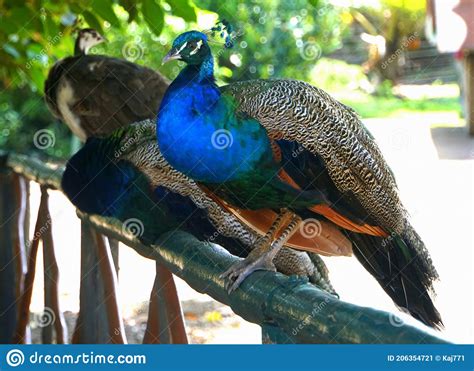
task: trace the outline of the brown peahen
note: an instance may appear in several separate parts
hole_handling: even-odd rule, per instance
[[[56,62],[49,72],[45,85],[45,100],[51,112],[58,118],[65,122],[71,130],[75,134],[84,142],[87,137],[94,136],[99,137],[107,135],[116,129],[127,125],[133,122],[155,117],[161,99],[168,85],[168,80],[161,75],[148,68],[124,60],[103,55],[87,55],[90,48],[105,41],[105,38],[93,29],[81,29],[75,43],[74,55]]]

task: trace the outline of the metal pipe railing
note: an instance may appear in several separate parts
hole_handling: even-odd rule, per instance
[[[231,307],[233,311],[247,320],[258,324],[265,328],[277,329],[279,342],[298,343],[447,343],[443,339],[407,324],[393,326],[393,314],[344,302],[310,284],[305,280],[272,272],[256,272],[246,279],[240,289],[229,295],[224,288],[224,281],[218,276],[237,259],[218,245],[200,241],[190,234],[180,231],[164,234],[153,245],[144,245],[134,236],[124,231],[120,222],[114,219],[85,214],[78,211],[78,215],[84,223],[102,234],[120,241],[134,249],[140,254],[156,261],[184,280],[197,291],[208,294],[215,299]],[[62,168],[56,164],[52,165],[23,155],[10,154],[6,163],[14,172],[45,187],[59,190]]]

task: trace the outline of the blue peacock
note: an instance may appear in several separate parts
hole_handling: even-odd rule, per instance
[[[272,225],[265,230],[267,243],[258,245],[247,258],[235,264],[222,275],[228,279],[230,290],[235,290],[249,274],[258,269],[274,269],[274,258],[286,242],[305,228],[308,222],[329,223],[349,240],[355,255],[361,263],[376,279],[397,305],[409,311],[411,315],[428,325],[437,328],[443,324],[430,296],[433,282],[438,276],[425,245],[409,222],[408,214],[399,197],[394,176],[371,135],[353,110],[337,101],[323,91],[306,83],[292,80],[256,80],[232,84],[222,88],[215,85],[214,62],[207,33],[189,31],[178,36],[163,61],[182,60],[187,65],[170,85],[161,103],[157,120],[157,139],[162,154],[173,168],[196,181],[197,185],[223,207],[241,217],[245,211],[252,214],[255,222],[273,212]]]
[[[119,219],[125,228],[133,227],[132,231],[139,239],[148,244],[153,243],[165,233],[180,229],[192,234],[200,240],[207,240],[222,245],[231,253],[238,256],[246,256],[261,236],[248,228],[231,214],[222,209],[210,200],[204,205],[202,192],[195,192],[190,198],[189,193],[192,188],[186,179],[175,173],[164,161],[156,145],[155,121],[145,120],[116,130],[104,138],[90,137],[79,151],[68,161],[62,180],[62,187],[66,195],[77,208],[84,212]],[[316,254],[284,248],[276,258],[276,267],[281,273],[307,277],[309,281],[332,294],[336,294],[329,280],[327,268],[321,258]],[[196,202],[201,202],[201,207],[196,207]],[[210,213],[214,219],[209,218]]]
[[[115,218],[124,223],[124,227],[137,227],[133,232],[144,242],[152,243],[165,232],[170,232],[178,228],[191,233],[201,240],[208,240],[221,244],[234,255],[245,256],[261,237],[260,231],[252,229],[209,197],[188,178],[172,169],[163,158],[156,144],[155,117],[160,102],[168,85],[168,80],[155,71],[127,61],[102,55],[87,55],[88,49],[107,40],[94,29],[81,29],[78,34],[75,45],[75,56],[58,61],[50,70],[45,86],[45,100],[50,111],[65,123],[80,139],[87,140],[84,146],[68,161],[62,180],[62,188],[73,204],[84,212]],[[279,272],[304,276],[328,292],[336,294],[329,280],[326,266],[318,255],[286,248],[277,257],[276,265]],[[324,237],[313,236],[324,244],[326,252],[347,253],[347,243],[329,229]],[[300,235],[287,243],[288,247],[307,246],[309,241]]]

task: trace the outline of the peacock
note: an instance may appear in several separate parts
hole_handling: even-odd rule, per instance
[[[155,120],[147,120],[118,129],[106,138],[89,138],[81,149],[68,161],[62,180],[62,187],[66,195],[77,208],[84,212],[115,218],[122,222],[125,228],[130,228],[137,237],[147,244],[153,243],[164,233],[173,231],[179,228],[192,234],[200,240],[211,241],[223,246],[234,255],[245,257],[261,236],[248,228],[231,214],[217,210],[213,212],[215,220],[221,218],[222,228],[218,223],[210,221],[207,210],[196,206],[191,197],[175,192],[165,186],[173,176],[173,172],[167,172],[166,167],[156,165],[163,161],[156,145]],[[328,278],[328,271],[321,258],[316,254],[285,248],[276,256],[275,264],[278,270],[284,274],[304,276],[311,282],[332,294],[337,295]],[[179,179],[171,182],[177,183]],[[218,209],[216,204],[213,209]]]
[[[432,301],[433,282],[438,276],[425,245],[410,223],[407,212],[400,199],[395,178],[376,143],[354,110],[342,104],[320,89],[304,82],[285,79],[275,80],[256,80],[232,84],[223,88],[217,87],[214,77],[214,63],[207,34],[197,31],[189,31],[178,36],[163,61],[181,60],[187,65],[169,86],[161,103],[157,120],[157,139],[162,155],[173,168],[195,181],[197,186],[223,207],[250,224],[268,220],[270,213],[272,221],[264,232],[266,243],[260,244],[243,260],[230,267],[223,275],[230,282],[229,289],[234,291],[248,275],[258,269],[274,269],[274,258],[283,245],[306,228],[308,223],[330,225],[345,237],[358,260],[376,279],[395,304],[429,326],[440,328],[443,322]],[[324,253],[325,247],[316,242],[314,248]]]
[[[67,164],[62,183],[64,191],[74,205],[84,212],[114,217],[135,227],[143,242],[152,243],[163,233],[179,226],[203,240],[208,239],[222,245],[235,255],[245,256],[254,245],[260,231],[248,229],[241,221],[223,209],[200,190],[192,181],[173,170],[162,157],[157,146],[154,120],[162,97],[169,83],[161,74],[130,62],[99,55],[86,56],[89,48],[106,40],[94,29],[82,29],[76,39],[75,56],[59,62],[50,70],[45,89],[45,99],[51,112],[69,126],[83,141],[87,140],[84,146]],[[283,250],[277,257],[277,266],[279,271],[286,274],[296,274],[308,277],[310,281],[334,294],[324,263],[316,253],[306,253],[288,248]],[[59,108],[57,93],[65,91],[59,87],[70,82],[74,85],[72,104]],[[330,228],[323,236],[314,236],[342,254],[350,253],[340,248],[345,242],[333,241]],[[126,91],[139,87],[146,108],[128,99]],[[300,235],[294,237],[287,246],[308,245],[311,240]],[[150,191],[149,178],[153,180],[155,191]],[[114,116],[109,116],[110,101],[114,109]],[[153,119],[135,124],[129,125],[142,118]],[[80,108],[87,104],[87,113]],[[104,78],[106,69],[112,71]],[[117,90],[117,84],[124,87]],[[262,230],[268,226],[264,222]],[[124,72],[127,76],[121,81]],[[97,68],[96,61],[101,68]]]
[[[99,137],[106,136],[116,129],[137,121],[155,117],[162,97],[168,85],[168,80],[151,69],[138,65],[122,59],[101,55],[88,55],[88,49],[107,40],[94,29],[86,28],[79,31],[75,42],[74,55],[56,62],[49,72],[45,85],[45,100],[49,109],[53,115],[66,123],[74,134],[84,141],[91,136]]]

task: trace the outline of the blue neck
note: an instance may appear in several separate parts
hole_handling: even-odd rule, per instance
[[[189,84],[190,82],[200,84],[215,84],[214,73],[214,61],[212,56],[213,55],[209,53],[202,63],[197,65],[187,65],[180,73],[177,78],[173,81],[172,85],[178,85]]]
[[[228,97],[222,95],[214,80],[212,55],[208,55],[201,65],[188,65],[178,76],[169,87],[161,103],[157,119],[157,134],[159,147],[166,160],[177,170],[198,181],[210,183],[220,183],[236,179],[243,173],[250,173],[257,164],[261,164],[261,159],[271,158],[271,149],[265,129],[255,120],[243,120],[236,115],[234,102]]]

